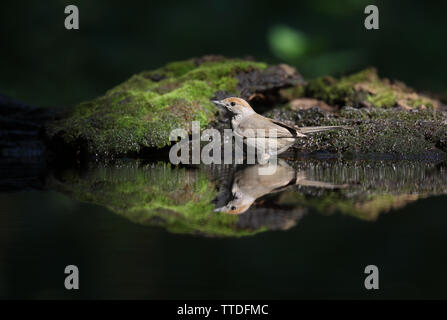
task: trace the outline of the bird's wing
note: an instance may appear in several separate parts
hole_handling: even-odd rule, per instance
[[[289,131],[289,132],[292,136],[293,137],[305,137],[307,136],[302,133],[301,133],[298,127],[291,125],[289,125],[280,121],[274,120],[272,119],[271,121],[275,124],[284,128]]]
[[[264,137],[291,138],[302,136],[305,136],[300,133],[294,127],[278,121],[267,118],[257,114],[255,114],[244,120],[240,122],[238,126],[234,130],[236,134],[248,138],[255,138],[261,135],[256,131],[264,129]],[[276,129],[276,131],[274,134],[271,130]]]

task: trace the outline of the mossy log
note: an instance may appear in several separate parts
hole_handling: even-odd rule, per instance
[[[213,127],[220,128],[230,126],[210,100],[231,95],[240,96],[248,100],[255,110],[270,117],[300,125],[349,125],[351,130],[315,134],[298,141],[295,146],[295,151],[301,153],[327,152],[338,155],[361,157],[372,157],[443,160],[447,150],[447,117],[444,104],[432,97],[418,93],[401,83],[380,78],[374,68],[336,79],[330,76],[304,81],[298,71],[287,65],[270,66],[265,63],[244,59],[229,59],[219,56],[207,56],[202,58],[170,63],[161,68],[140,73],[108,91],[103,96],[65,109],[57,108],[44,112],[45,117],[36,117],[36,110],[30,112],[22,110],[12,116],[3,102],[0,109],[1,121],[11,124],[2,134],[5,138],[0,147],[3,154],[21,154],[20,148],[27,149],[27,134],[44,139],[46,145],[53,153],[75,158],[85,155],[108,159],[123,156],[139,157],[143,154],[156,153],[170,146],[169,135],[172,129],[179,128],[190,130],[190,121],[200,121],[202,128]],[[12,129],[18,122],[27,129],[19,133]]]

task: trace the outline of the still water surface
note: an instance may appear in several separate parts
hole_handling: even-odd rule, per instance
[[[39,189],[30,188],[0,193],[0,298],[61,298],[65,299],[120,298],[188,299],[203,298],[236,299],[240,298],[267,299],[324,298],[447,298],[447,232],[447,180],[445,164],[398,161],[352,161],[307,159],[293,162],[280,162],[276,173],[270,176],[258,176],[258,166],[177,167],[161,162],[125,161],[109,165],[93,163],[81,168],[62,169],[46,174]],[[64,267],[70,264],[78,265],[80,272],[80,291],[67,291],[64,287]],[[380,289],[372,292],[364,288],[364,268],[371,264],[377,265],[380,272]]]

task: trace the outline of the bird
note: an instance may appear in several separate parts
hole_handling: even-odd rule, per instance
[[[241,98],[235,97],[229,97],[222,100],[212,100],[213,103],[228,110],[232,114],[231,123],[234,135],[244,139],[244,143],[259,150],[258,145],[266,146],[262,150],[263,154],[261,156],[261,160],[267,160],[273,156],[279,155],[284,152],[295,143],[298,139],[307,137],[306,134],[341,129],[347,129],[350,127],[342,126],[329,126],[301,127],[290,125],[280,121],[263,116],[255,112],[248,102]]]
[[[296,185],[320,188],[329,189],[339,189],[348,187],[348,184],[335,184],[318,181],[309,180],[306,173],[301,170],[295,170],[282,159],[278,159],[277,165],[270,163],[253,165],[246,167],[241,170],[237,171],[234,175],[231,191],[232,196],[225,206],[213,210],[216,212],[221,212],[229,214],[238,215],[246,212],[257,199],[267,194],[283,191],[288,188]],[[267,170],[272,166],[276,166],[273,174],[269,175],[260,174],[260,169]]]

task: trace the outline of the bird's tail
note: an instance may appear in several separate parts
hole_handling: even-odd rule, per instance
[[[299,128],[300,132],[304,134],[311,133],[321,132],[325,131],[336,130],[347,129],[351,129],[351,127],[345,126],[317,126],[315,127],[301,127]]]

